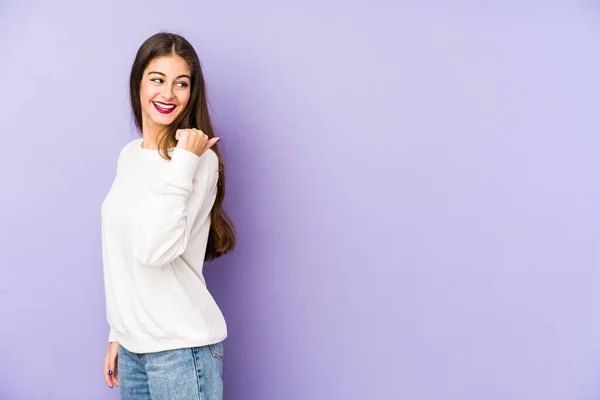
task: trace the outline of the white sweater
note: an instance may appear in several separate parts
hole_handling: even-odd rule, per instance
[[[102,206],[102,243],[107,319],[110,326],[109,342],[116,341],[132,352],[145,353],[213,344],[222,341],[227,335],[226,323],[220,310],[206,287],[202,271],[210,224],[210,213],[215,200],[218,177],[218,156],[210,149],[200,157],[188,151],[176,148],[172,152],[172,161],[161,158],[157,151],[141,148],[142,138],[130,142],[121,151],[113,184]]]

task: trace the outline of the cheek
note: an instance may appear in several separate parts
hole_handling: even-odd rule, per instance
[[[189,92],[181,93],[178,97],[178,101],[182,109],[184,109],[189,101],[190,96],[190,92],[188,91]]]
[[[183,93],[178,96],[177,97],[177,101],[179,104],[179,111],[180,113],[187,108],[187,105],[190,100],[190,95],[188,94],[183,94]]]
[[[142,103],[143,106],[151,100],[155,95],[153,88],[147,85],[142,85],[140,88],[140,99]]]
[[[149,97],[147,90],[144,90],[144,88],[141,88],[140,93],[140,99],[143,106],[146,104]]]

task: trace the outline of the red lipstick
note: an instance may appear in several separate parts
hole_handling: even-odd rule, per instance
[[[157,111],[162,114],[168,114],[172,113],[175,109],[176,105],[170,103],[166,103],[158,102],[153,101],[152,103]]]

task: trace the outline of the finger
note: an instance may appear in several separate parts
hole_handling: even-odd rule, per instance
[[[118,362],[115,362],[115,367],[114,372],[112,377],[114,382],[116,386],[119,386],[118,371]]]
[[[186,132],[187,134],[189,130],[185,129],[178,129],[176,132],[176,140],[179,140],[185,136],[186,136]]]
[[[107,356],[105,358],[104,373],[104,377],[107,384],[110,388],[113,388],[113,384],[111,375],[109,373],[109,358],[108,353]]]
[[[178,143],[177,144],[178,147],[185,147],[189,141],[190,139],[190,134],[189,130],[185,130],[183,129],[178,131],[179,134],[177,138]]]
[[[205,142],[209,140],[209,139],[208,135],[203,132],[203,131],[198,129],[194,129],[194,131],[198,136],[199,140],[200,138],[202,142]]]
[[[209,149],[217,143],[220,139],[219,137],[214,137],[208,141],[206,149]]]
[[[117,354],[110,354],[109,357],[109,362],[108,367],[109,365],[109,372],[108,370],[109,376],[110,376],[113,383],[116,381],[116,373],[115,375],[116,367],[116,362]]]

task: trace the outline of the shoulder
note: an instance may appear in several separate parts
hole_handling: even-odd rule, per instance
[[[121,148],[120,155],[124,155],[128,152],[133,152],[136,147],[140,147],[142,142],[143,138],[140,137],[129,141]]]
[[[220,168],[219,167],[219,159],[217,155],[212,149],[208,149],[200,156],[199,163],[212,168],[213,167],[216,169]]]
[[[118,167],[126,161],[132,155],[135,150],[136,146],[139,147],[143,138],[138,138],[131,140],[124,145],[121,149],[119,153],[117,164],[117,168]]]
[[[208,149],[200,156],[198,169],[197,167],[196,172],[196,180],[200,179],[205,180],[207,185],[206,188],[210,193],[214,193],[216,189],[219,178],[219,158],[215,152],[211,149]]]

